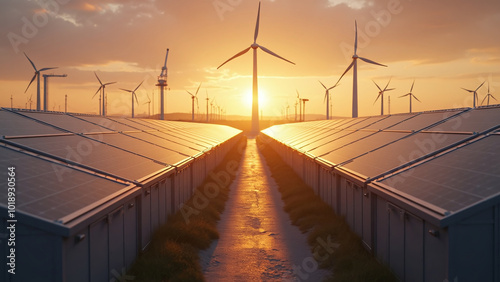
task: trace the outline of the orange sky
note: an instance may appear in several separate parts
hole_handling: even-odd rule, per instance
[[[10,108],[12,94],[14,107],[24,107],[31,94],[35,102],[36,82],[24,93],[34,71],[22,52],[27,52],[38,68],[57,66],[56,74],[68,74],[68,78],[54,78],[50,81],[51,99],[48,109],[64,109],[64,95],[68,93],[69,111],[91,113],[98,112],[98,98],[91,99],[99,86],[93,72],[97,72],[103,82],[119,82],[107,87],[108,113],[130,115],[130,95],[118,88],[134,89],[142,80],[146,80],[137,93],[140,105],[136,107],[136,114],[148,113],[146,93],[155,93],[155,108],[158,108],[157,90],[154,85],[164,59],[166,47],[170,47],[167,112],[191,112],[191,100],[186,90],[194,92],[201,81],[199,112],[205,114],[206,92],[227,110],[228,115],[236,114],[251,115],[247,97],[251,91],[252,57],[250,52],[217,70],[217,66],[252,43],[259,1],[217,0],[168,1],[148,0],[133,1],[61,0],[23,1],[7,0],[2,3],[0,26],[3,36],[0,47],[0,106]],[[359,116],[380,114],[380,103],[374,104],[378,91],[372,79],[382,86],[392,77],[391,86],[397,89],[387,93],[391,98],[391,113],[407,112],[409,99],[397,98],[409,91],[412,81],[416,80],[413,92],[423,103],[414,102],[414,111],[472,106],[472,96],[459,87],[474,88],[485,80],[490,83],[490,92],[500,100],[500,33],[500,2],[496,0],[473,1],[463,0],[371,0],[315,0],[311,1],[289,0],[263,0],[258,43],[297,64],[292,65],[258,51],[259,84],[264,101],[261,107],[265,116],[279,115],[288,104],[290,115],[294,113],[296,90],[311,101],[306,105],[307,113],[325,114],[324,91],[318,80],[331,87],[350,63],[354,38],[354,19],[358,22],[359,41],[358,55],[389,66],[384,68],[358,62]],[[340,86],[332,91],[333,115],[351,116],[352,77],[351,72],[343,78]],[[480,101],[485,97],[488,88],[486,83],[479,92]]]

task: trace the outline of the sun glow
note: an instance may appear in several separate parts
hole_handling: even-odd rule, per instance
[[[264,90],[260,88],[259,91],[258,96],[259,94],[259,108],[261,108],[267,105],[268,98],[267,96],[267,92]],[[245,105],[250,108],[252,107],[253,97],[252,90],[251,88],[247,90],[243,98]]]

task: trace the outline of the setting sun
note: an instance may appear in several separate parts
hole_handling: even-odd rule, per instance
[[[261,88],[259,88],[259,94],[258,92],[259,98],[259,108],[261,109],[267,105],[268,98],[267,93],[268,92]],[[251,88],[246,91],[244,96],[243,97],[245,105],[247,105],[251,110],[252,104],[252,90]]]

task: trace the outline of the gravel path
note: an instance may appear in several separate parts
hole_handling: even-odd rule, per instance
[[[220,239],[214,242],[209,249],[200,253],[202,267],[207,281],[319,281],[330,272],[318,269],[306,241],[306,235],[301,233],[298,228],[291,224],[287,214],[283,210],[283,204],[276,186],[263,157],[258,150],[255,139],[249,139],[238,174],[231,187],[230,197],[226,204],[226,208],[218,225]]]

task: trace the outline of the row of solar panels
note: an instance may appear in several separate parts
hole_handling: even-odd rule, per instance
[[[16,197],[16,209],[50,221],[56,221],[85,207],[106,201],[133,185],[138,185],[147,178],[162,171],[177,169],[185,163],[210,152],[222,143],[241,133],[241,131],[225,126],[144,119],[133,119],[57,113],[47,113],[18,110],[2,109],[0,113],[0,167],[7,172],[7,167],[15,167],[17,192]],[[7,206],[7,193],[0,193],[0,204]]]
[[[383,189],[390,190],[421,204],[443,215],[458,211],[499,195],[500,190],[500,135],[497,131],[500,127],[500,107],[486,107],[474,109],[457,109],[453,110],[357,118],[338,118],[333,120],[291,124],[274,126],[262,132],[288,147],[330,167],[346,171],[364,179],[366,183],[375,181]]]

